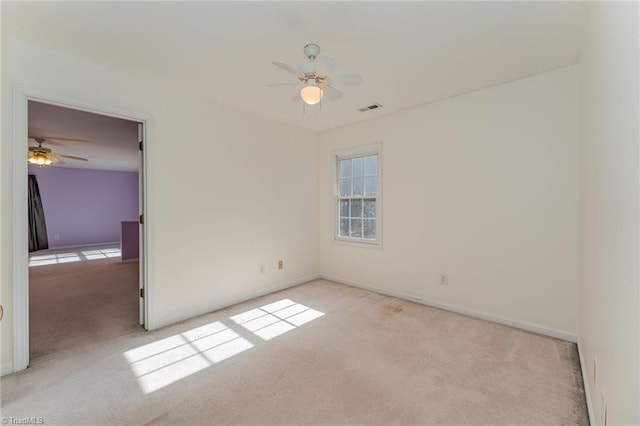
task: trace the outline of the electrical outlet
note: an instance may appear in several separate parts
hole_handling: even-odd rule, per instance
[[[55,240],[59,240],[60,239],[60,235],[55,235],[54,238]]]
[[[593,372],[592,370],[593,384],[594,388],[597,386],[598,382],[598,362],[597,357],[594,357],[593,360]]]
[[[448,280],[448,274],[441,274],[440,277],[440,284],[443,285],[448,285],[449,281]]]
[[[279,271],[281,268],[282,270],[284,266],[283,265],[283,260],[279,260],[278,263],[278,267]]]
[[[260,274],[264,274],[265,270],[265,266],[264,264],[260,264],[259,266],[259,270]]]

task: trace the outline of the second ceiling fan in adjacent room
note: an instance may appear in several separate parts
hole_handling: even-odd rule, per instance
[[[54,164],[65,164],[62,159],[67,159],[81,161],[89,161],[86,158],[62,154],[56,153],[49,148],[42,147],[42,144],[54,140],[79,141],[85,142],[83,140],[63,138],[51,138],[32,135],[27,136],[38,144],[38,146],[29,146],[28,151],[28,163],[41,167],[45,167]]]

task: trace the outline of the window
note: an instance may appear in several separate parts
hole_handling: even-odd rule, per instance
[[[337,156],[336,191],[336,239],[349,241],[378,244],[380,240],[379,233],[379,184],[380,180],[379,165],[379,155],[376,149],[375,153],[359,154],[354,154],[347,156]]]

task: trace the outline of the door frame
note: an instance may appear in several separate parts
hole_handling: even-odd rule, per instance
[[[139,198],[145,220],[141,226],[139,275],[145,296],[142,301],[143,307],[143,326],[146,331],[150,329],[151,306],[150,299],[152,292],[149,285],[148,238],[148,212],[147,208],[148,180],[148,151],[153,129],[151,116],[139,112],[123,111],[104,105],[89,104],[26,88],[15,87],[13,91],[13,126],[12,131],[13,165],[13,218],[13,319],[13,371],[16,372],[27,368],[29,364],[29,322],[28,213],[27,195],[28,101],[34,101],[142,123],[144,146],[141,168],[139,175],[141,191]]]

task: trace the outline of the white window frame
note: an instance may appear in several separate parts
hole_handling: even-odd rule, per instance
[[[332,177],[332,199],[331,203],[332,215],[332,239],[334,243],[356,247],[375,248],[382,249],[382,199],[383,188],[382,146],[382,142],[338,150],[331,152]],[[338,164],[340,160],[365,156],[369,155],[377,155],[378,161],[377,186],[378,192],[376,198],[376,239],[365,239],[340,236],[338,231],[339,219],[339,209],[338,205],[339,193],[339,169]]]

